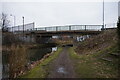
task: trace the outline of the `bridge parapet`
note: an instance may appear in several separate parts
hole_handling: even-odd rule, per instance
[[[60,26],[46,27],[35,28],[32,30],[27,31],[29,30],[23,32],[25,33],[26,34],[37,33],[35,34],[39,33],[37,34],[44,34],[42,33],[46,34],[50,33],[49,32],[53,34],[54,32],[54,34],[58,33],[56,34],[60,33],[58,34],[63,33],[90,33],[88,32],[96,33],[96,30],[98,34],[99,30],[100,32],[103,25],[68,25],[66,26]],[[18,31],[17,30],[16,35],[18,33],[19,34],[24,33],[22,32],[24,31]]]
[[[99,30],[100,32],[103,25],[68,25],[66,26],[58,26],[48,27],[36,28],[33,30],[39,30],[52,31],[64,31],[77,30],[91,30],[98,31]]]

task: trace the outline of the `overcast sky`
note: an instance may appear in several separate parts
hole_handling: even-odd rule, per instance
[[[9,16],[9,18],[12,22],[11,21],[11,25],[13,25],[13,17],[11,16],[10,15],[11,14],[15,16],[16,16],[16,25],[21,25],[22,23],[22,16],[26,17],[25,18],[25,23],[28,23],[35,22],[35,26],[38,27],[48,26],[59,25],[68,25],[73,24],[77,25],[86,24],[102,24],[103,22],[102,23],[103,15],[102,17],[103,9],[102,2],[49,2],[45,1],[47,2],[6,2],[0,3],[0,5],[2,5],[2,10],[3,12],[8,14]],[[105,22],[106,24],[111,23],[115,23],[117,22],[118,14],[118,2],[105,2]]]

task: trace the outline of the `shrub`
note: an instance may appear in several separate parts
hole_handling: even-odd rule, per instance
[[[120,16],[119,16],[117,24],[117,28],[118,38],[118,45],[120,51]]]

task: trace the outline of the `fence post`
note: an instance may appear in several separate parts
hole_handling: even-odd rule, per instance
[[[12,28],[12,33],[13,31],[13,26]]]
[[[19,30],[19,25],[18,27],[18,32]]]
[[[33,31],[35,27],[35,23],[33,21]]]
[[[105,25],[105,31],[106,29],[106,23]]]
[[[24,16],[22,17],[23,19],[23,42],[24,40]]]

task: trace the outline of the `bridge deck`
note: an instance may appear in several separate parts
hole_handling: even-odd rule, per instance
[[[101,33],[101,31],[89,30],[83,31],[85,30],[78,30],[64,31],[38,31],[40,30],[37,31],[25,32],[26,35],[37,34],[39,34],[43,36],[57,35],[81,35],[79,34],[84,35],[88,34],[91,35],[95,35]]]

